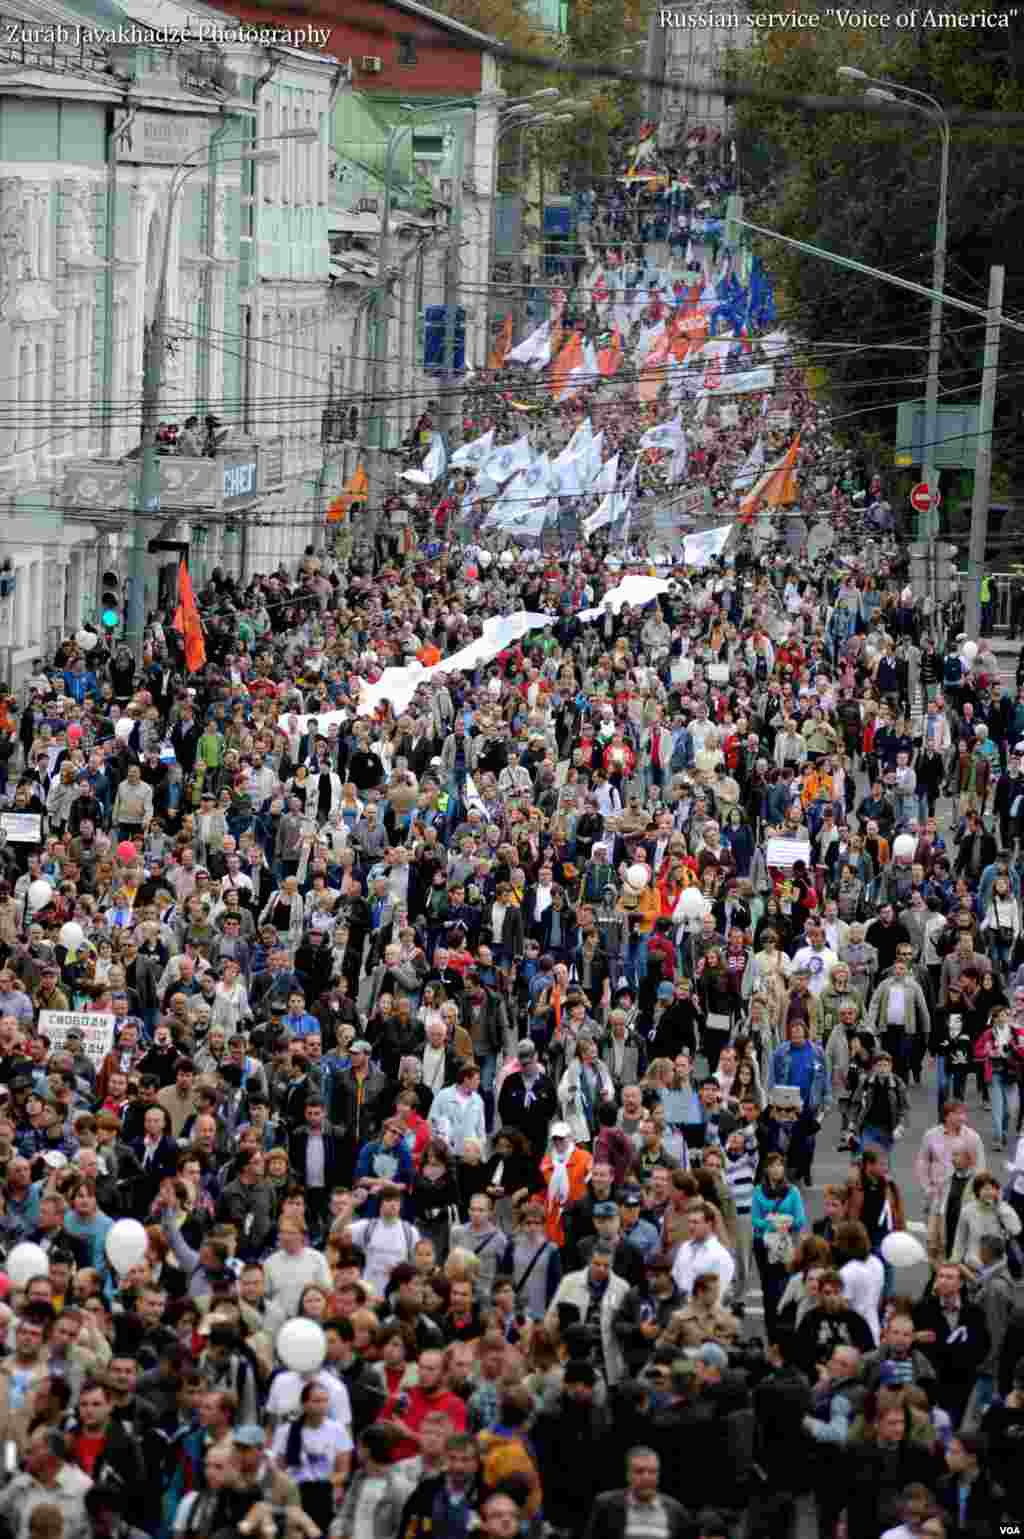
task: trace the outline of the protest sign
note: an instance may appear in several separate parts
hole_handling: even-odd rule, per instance
[[[0,817],[0,828],[9,843],[41,842],[41,814],[2,813]]]
[[[799,860],[809,864],[811,849],[809,841],[783,837],[774,837],[767,840],[765,857],[767,866],[784,869],[790,868]]]
[[[736,404],[730,403],[722,405],[719,411],[719,422],[721,427],[729,429],[737,427],[739,423],[739,408]]]
[[[690,681],[694,675],[694,661],[688,657],[682,657],[672,662],[670,672],[672,684],[684,684]]]
[[[63,1051],[70,1031],[77,1030],[81,1032],[84,1052],[98,1069],[106,1055],[113,1048],[115,1017],[111,1014],[84,1012],[70,1012],[43,1010],[40,1014],[40,1030],[49,1040],[51,1052]]]
[[[728,664],[716,663],[708,665],[707,672],[707,677],[710,682],[728,682],[730,675],[730,670]]]

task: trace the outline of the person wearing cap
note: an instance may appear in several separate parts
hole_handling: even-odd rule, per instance
[[[637,1377],[648,1362],[657,1344],[684,1306],[685,1300],[675,1283],[672,1273],[673,1258],[671,1252],[659,1249],[647,1254],[644,1280],[631,1288],[616,1318],[615,1327],[631,1377]]]
[[[32,1002],[35,1010],[68,1011],[70,1006],[67,994],[60,986],[60,967],[54,962],[44,962],[40,970],[40,981],[32,996]],[[81,1036],[78,1032],[79,1046],[81,1042]]]
[[[557,1092],[554,1085],[540,1065],[536,1047],[531,1039],[525,1037],[517,1044],[516,1055],[517,1067],[507,1074],[502,1082],[498,1098],[498,1109],[501,1125],[519,1131],[526,1139],[538,1160],[542,1157],[547,1143],[549,1127],[558,1114]]]
[[[541,1161],[541,1177],[545,1188],[546,1232],[549,1239],[560,1247],[565,1244],[565,1236],[562,1215],[565,1208],[582,1199],[593,1163],[591,1154],[575,1145],[569,1124],[558,1120],[550,1126],[550,1148]]]

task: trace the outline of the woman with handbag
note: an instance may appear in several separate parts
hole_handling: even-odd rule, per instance
[[[993,884],[991,897],[980,929],[990,933],[990,955],[997,968],[1005,974],[1009,968],[1017,942],[1021,933],[1021,916],[1019,902],[1013,894],[1008,876],[997,876]]]
[[[1020,1104],[1020,1084],[1024,1063],[1024,1027],[1012,1022],[1007,1008],[998,1005],[991,1013],[988,1026],[977,1039],[974,1050],[975,1059],[984,1065],[985,1083],[990,1093],[993,1134],[993,1152],[1001,1152],[1007,1148],[1011,1130],[1016,1127]]]
[[[784,1155],[773,1152],[765,1158],[763,1179],[754,1189],[751,1214],[754,1255],[761,1281],[765,1316],[765,1334],[769,1340],[773,1339],[779,1302],[789,1279],[789,1268],[795,1254],[797,1238],[807,1229],[807,1219],[800,1191],[786,1179]]]
[[[1020,1218],[1013,1207],[1001,1197],[1000,1182],[992,1172],[982,1171],[975,1176],[971,1184],[971,1195],[962,1208],[951,1258],[977,1276],[985,1266],[980,1251],[981,1239],[996,1236],[1001,1237],[1009,1250],[1011,1241],[1016,1242],[1022,1227]]]

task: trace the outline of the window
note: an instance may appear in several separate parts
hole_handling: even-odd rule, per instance
[[[398,48],[397,64],[401,67],[414,67],[417,62],[417,41],[414,35],[408,34],[399,34],[397,38]]]

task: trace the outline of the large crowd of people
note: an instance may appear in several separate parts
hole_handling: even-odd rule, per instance
[[[636,548],[447,540],[471,478],[419,493],[398,520],[333,530],[333,547],[244,586],[218,573],[202,589],[206,664],[188,673],[171,614],[151,624],[141,664],[96,629],[70,635],[24,696],[0,706],[5,841],[0,856],[0,1322],[1,1531],[11,1539],[318,1539],[519,1539],[768,1539],[816,1522],[819,1539],[981,1539],[1018,1518],[1024,1426],[1024,1159],[1018,1151],[1024,1039],[1022,872],[1024,690],[1005,686],[988,643],[969,642],[908,587],[907,552],[889,535],[881,488],[838,454],[812,400],[791,377],[785,398],[806,436],[794,470],[809,514],[826,502],[833,544],[810,553],[780,509],[700,570],[673,561],[649,604],[603,607],[616,583],[652,569]],[[651,239],[685,240],[692,189],[727,183],[694,144],[639,204]],[[734,426],[706,422],[688,472],[735,512],[732,468],[750,454],[763,402],[755,395]],[[541,620],[477,668],[442,666],[493,621],[522,611]],[[467,408],[466,437],[520,432],[500,376]],[[401,709],[364,693],[388,668],[419,659],[435,669]],[[542,413],[554,449],[603,403],[587,388]],[[605,420],[606,448],[637,446],[650,417],[618,396]],[[586,210],[595,241],[624,222],[625,193]],[[842,1181],[815,1183],[822,1140],[849,1154]],[[905,1135],[919,1144],[912,1183],[896,1181],[888,1160]],[[638,492],[664,490],[664,457],[645,459]],[[913,1261],[928,1262],[924,1287],[905,1291]],[[142,1234],[144,1253],[122,1266],[123,1241]]]

